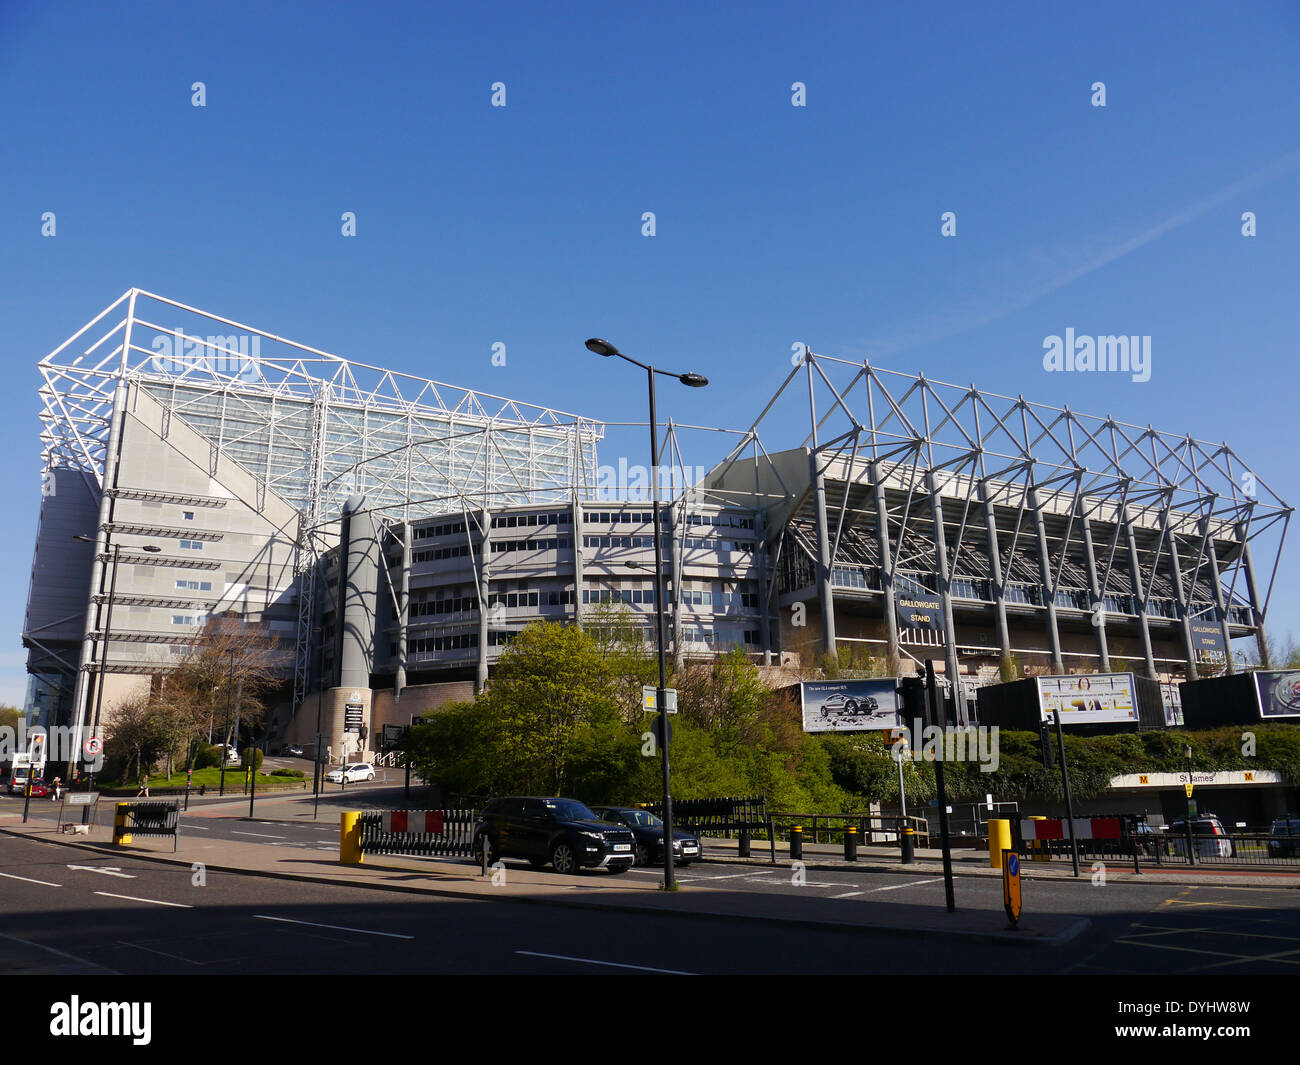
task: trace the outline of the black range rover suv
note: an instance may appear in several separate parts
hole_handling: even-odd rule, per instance
[[[631,831],[602,821],[582,803],[566,798],[509,797],[490,800],[484,807],[474,834],[475,848],[480,854],[486,845],[489,863],[505,858],[523,859],[539,870],[549,863],[557,873],[574,873],[583,868],[604,868],[613,873],[622,873],[633,866],[635,855],[635,839]]]

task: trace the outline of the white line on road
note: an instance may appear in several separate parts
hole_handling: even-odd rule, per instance
[[[120,975],[115,971],[90,961],[43,944],[0,933],[0,938],[36,948],[57,956],[85,965],[91,966],[106,974]]]
[[[98,895],[126,900],[155,904],[179,908],[194,908],[192,905],[130,896],[121,895],[99,891],[93,892]]]
[[[863,894],[866,892],[858,890],[860,891],[852,891],[841,894],[830,896],[833,899],[838,899],[847,898]]]
[[[721,875],[719,876],[693,876],[689,878],[693,880],[710,881],[743,878],[754,878],[762,876],[770,876],[773,872],[745,872],[745,873]]]
[[[873,892],[890,891],[925,884],[942,882],[943,877],[938,878],[919,880],[906,883],[871,889]]]
[[[690,972],[663,969],[637,965],[610,962],[606,961],[568,956],[527,951],[515,951],[517,955],[529,956],[570,961],[586,964],[614,967],[666,974],[677,975],[698,975]]]
[[[100,867],[68,864],[67,868],[75,870],[91,871],[120,878],[135,878],[134,874],[127,874],[120,871],[120,867]]]
[[[278,839],[282,840],[288,837],[249,832],[245,832],[237,830],[232,830],[232,835],[240,835],[251,836],[261,838],[274,839]]]
[[[414,936],[347,927],[296,920],[266,915],[252,915],[256,919],[260,919],[335,930],[339,930],[364,934],[409,940],[413,940]]]
[[[56,887],[61,887],[62,885],[54,883],[23,877],[12,874],[0,873],[0,877],[3,877],[45,886]]]
[[[207,831],[211,830],[211,826],[198,826],[187,822],[183,825],[186,831],[198,830],[203,831]]]

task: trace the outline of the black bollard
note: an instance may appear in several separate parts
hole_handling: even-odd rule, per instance
[[[803,827],[800,825],[794,825],[790,830],[790,855],[791,859],[798,860],[802,858],[803,837],[802,839]]]
[[[914,829],[909,825],[904,827],[900,837],[901,842],[902,864],[915,864],[914,845]]]
[[[845,828],[844,843],[844,857],[846,861],[854,862],[857,860],[858,838],[858,834],[856,826],[849,826]]]
[[[738,857],[743,858],[749,858],[751,855],[751,840],[750,833],[748,828],[741,828],[738,840]]]

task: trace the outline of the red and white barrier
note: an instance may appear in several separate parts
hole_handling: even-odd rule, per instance
[[[382,824],[384,833],[407,834],[426,834],[441,835],[444,830],[444,817],[442,811],[391,811],[382,813]]]
[[[1119,818],[1074,818],[1074,838],[1079,839],[1121,839],[1121,824]],[[1047,819],[1045,820],[1022,820],[1021,825],[1021,836],[1024,841],[1069,839],[1070,832],[1066,819]]]

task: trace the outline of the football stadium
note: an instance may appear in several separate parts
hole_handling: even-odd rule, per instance
[[[1290,511],[1261,473],[1223,444],[805,351],[747,429],[666,425],[660,458],[663,508],[657,530],[646,484],[606,477],[597,451],[609,445],[611,425],[596,419],[367,365],[134,288],[40,360],[42,499],[23,635],[33,724],[84,726],[161,681],[212,617],[232,616],[285,648],[270,736],[305,743],[320,729],[336,750],[375,750],[382,729],[482,689],[512,636],[537,619],[629,627],[653,651],[655,609],[665,612],[668,651],[677,663],[739,648],[764,666],[793,676],[826,664],[895,676],[930,658],[940,666],[960,722],[976,714],[976,690],[1011,677],[1129,672],[1156,683],[1175,712],[1180,682],[1235,672],[1234,649],[1249,648],[1267,663],[1264,623]],[[676,476],[691,428],[729,442],[693,477]],[[665,602],[655,601],[655,536],[664,550]]]

